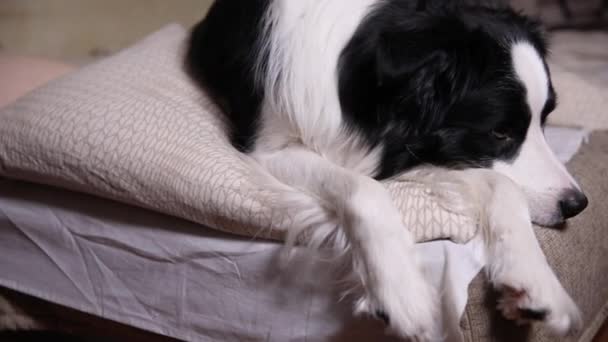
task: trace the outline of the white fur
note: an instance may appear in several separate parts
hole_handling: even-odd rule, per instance
[[[551,150],[546,141],[541,126],[541,114],[548,96],[549,80],[545,67],[537,51],[527,42],[515,43],[512,50],[513,67],[519,79],[526,89],[528,103],[532,116],[526,138],[517,157],[512,161],[495,163],[492,169],[509,177],[522,187],[526,193],[530,207],[533,220],[538,223],[550,225],[561,219],[558,202],[563,191],[567,189],[581,189],[576,182]]]
[[[437,297],[424,278],[412,249],[414,242],[384,186],[370,178],[378,165],[381,149],[367,149],[360,138],[344,131],[338,94],[337,77],[338,59],[343,48],[352,36],[357,26],[378,0],[274,0],[266,20],[269,39],[265,47],[270,57],[266,78],[258,78],[266,90],[261,117],[261,126],[252,156],[272,176],[266,178],[267,184],[284,195],[277,199],[276,206],[284,206],[294,221],[288,242],[292,244],[305,233],[313,245],[319,245],[330,240],[349,260],[358,288],[355,311],[373,313],[379,309],[389,316],[391,329],[400,336],[429,340],[438,338],[433,333]],[[564,331],[580,322],[576,308],[549,267],[535,239],[526,202],[517,186],[507,178],[488,170],[451,171],[435,169],[426,173],[426,181],[437,178],[437,194],[441,185],[466,184],[465,195],[482,209],[482,226],[490,262],[488,270],[494,285],[525,291],[525,300],[506,298],[502,309],[507,315],[516,307],[551,311],[548,322],[555,330]],[[547,188],[564,188],[573,182],[549,150],[540,129],[540,112],[547,96],[548,78],[538,55],[531,46],[521,43],[513,49],[514,68],[528,91],[528,99],[534,118],[523,149],[513,164],[498,163],[494,168],[536,193],[545,193]],[[456,202],[449,205],[470,209],[470,204]],[[532,202],[544,211],[549,211],[544,205]],[[425,173],[419,172],[410,174],[415,177]],[[543,175],[529,175],[537,170]]]
[[[355,150],[364,151],[358,144],[357,139],[342,132],[342,117],[338,94],[337,78],[338,60],[343,49],[353,35],[356,28],[377,0],[274,0],[266,21],[269,39],[265,48],[271,57],[268,63],[268,68],[265,79],[261,80],[267,92],[263,105],[260,134],[255,146],[262,150],[275,150],[289,143],[297,142],[321,154],[329,154],[329,158],[334,161],[345,155],[340,150],[350,150],[351,158]],[[353,165],[377,165],[377,151],[357,152],[359,160],[343,162]],[[366,161],[366,152],[370,152],[371,161]],[[373,168],[366,172],[374,172]]]

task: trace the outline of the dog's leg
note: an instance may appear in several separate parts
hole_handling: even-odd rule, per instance
[[[372,178],[360,175],[338,166],[323,158],[319,155],[299,147],[292,147],[274,152],[256,152],[252,156],[276,178],[283,183],[307,193],[312,197],[324,202],[324,207],[330,209],[338,227],[342,230],[350,246],[353,268],[363,292],[355,307],[356,312],[370,313],[385,320],[391,329],[400,336],[424,340],[433,340],[437,296],[420,271],[413,249],[414,241],[412,235],[404,226],[401,216],[384,187]]]
[[[486,244],[488,261],[487,270],[491,282],[502,294],[498,307],[506,318],[523,322],[535,320],[544,321],[553,331],[562,334],[579,329],[582,323],[580,313],[576,305],[565,290],[550,267],[535,236],[525,195],[519,187],[506,177],[491,171],[483,170],[469,170],[472,181],[473,186],[477,188],[481,201],[486,203],[483,215],[487,221],[482,226],[482,233]]]

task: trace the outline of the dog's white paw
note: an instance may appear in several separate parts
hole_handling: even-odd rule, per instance
[[[358,184],[359,187],[345,209],[346,224],[349,228],[351,238],[354,272],[358,277],[362,286],[362,298],[356,304],[354,312],[368,314],[383,320],[387,323],[389,332],[401,337],[416,341],[437,341],[442,339],[436,337],[439,328],[437,316],[438,296],[435,290],[426,280],[419,266],[414,248],[414,240],[411,234],[403,225],[401,213],[394,207],[392,199],[380,183],[373,181]]]
[[[534,276],[524,274],[521,278],[512,273],[505,282],[497,282],[497,289],[502,293],[498,303],[498,308],[502,313],[504,317],[522,324],[539,321],[547,325],[551,331],[560,335],[566,335],[580,330],[582,326],[582,317],[578,308],[552,272],[540,272]]]
[[[385,273],[379,272],[375,274],[373,285],[368,287],[368,293],[355,304],[355,313],[370,315],[385,322],[390,333],[400,337],[416,341],[441,341],[439,328],[437,324],[438,295],[435,290],[425,279],[420,271],[415,267],[408,267],[394,270]]]

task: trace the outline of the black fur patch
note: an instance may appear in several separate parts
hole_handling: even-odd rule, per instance
[[[264,51],[260,48],[264,38],[263,19],[272,0],[249,0],[245,1],[219,0],[214,2],[206,18],[193,29],[186,63],[192,77],[206,88],[226,115],[231,123],[231,138],[233,145],[243,152],[248,151],[252,148],[260,114],[260,106],[264,96],[264,89],[255,82],[254,66],[259,62],[265,63],[266,56],[260,56]],[[264,64],[258,69],[264,71]]]
[[[550,313],[545,310],[520,309],[519,310],[519,311],[521,319],[530,320],[541,321],[545,319],[548,315]]]
[[[375,313],[376,318],[382,320],[386,325],[390,325],[390,319],[388,315],[383,311],[379,310],[378,309]]]

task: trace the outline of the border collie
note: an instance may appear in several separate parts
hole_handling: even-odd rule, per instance
[[[487,273],[491,282],[502,294],[498,307],[506,318],[521,321],[541,320],[559,334],[581,327],[581,314],[550,268],[535,237],[531,222],[552,226],[580,213],[588,203],[579,186],[551,151],[542,133],[545,122],[557,103],[546,59],[548,51],[540,25],[508,8],[458,4],[453,1],[376,0],[216,0],[205,19],[193,29],[186,62],[193,77],[205,87],[229,118],[231,143],[262,166],[286,190],[283,200],[301,220],[290,238],[308,228],[341,234],[359,290],[354,311],[378,316],[399,336],[423,340],[433,339],[438,296],[426,282],[413,251],[414,240],[380,180],[415,172],[435,185],[447,180],[463,182],[483,212],[484,222],[481,228],[488,258]]]

